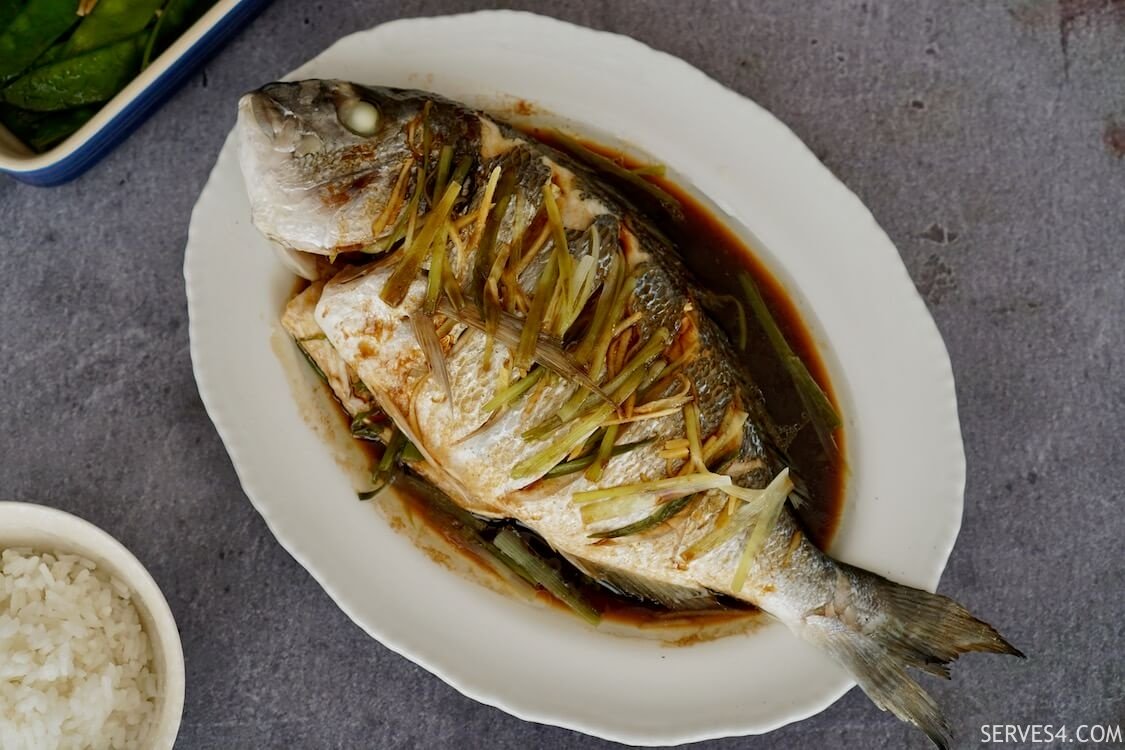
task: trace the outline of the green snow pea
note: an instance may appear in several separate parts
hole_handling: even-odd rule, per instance
[[[95,105],[55,112],[32,112],[25,110],[7,107],[0,111],[0,120],[17,137],[36,152],[43,152],[60,142],[80,127],[96,113],[100,107]]]
[[[0,0],[0,32],[2,32],[19,12],[24,4],[25,0]]]
[[[108,45],[120,41],[141,31],[155,18],[157,11],[165,0],[100,0],[91,13],[83,19],[69,39],[62,54],[67,57]]]
[[[0,84],[19,75],[38,57],[79,20],[77,14],[78,0],[30,0],[14,17],[0,35]]]
[[[57,61],[62,59],[68,41],[63,40],[54,44],[38,57],[34,61],[30,67],[40,67]]]
[[[9,104],[32,111],[54,111],[107,100],[115,94],[137,74],[145,34],[137,34],[132,37],[104,47],[34,69],[16,80],[0,92],[0,97]]]
[[[152,32],[145,50],[141,65],[142,69],[147,68],[151,61],[165,49],[212,4],[215,0],[168,0],[162,11]]]

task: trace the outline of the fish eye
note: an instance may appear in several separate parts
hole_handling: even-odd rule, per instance
[[[346,100],[337,105],[337,115],[340,122],[346,129],[358,136],[369,137],[374,135],[379,125],[379,111],[374,105],[367,101],[358,98]]]

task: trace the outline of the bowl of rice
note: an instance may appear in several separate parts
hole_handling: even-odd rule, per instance
[[[24,503],[0,502],[0,748],[7,750],[163,750],[172,748],[179,728],[184,702],[184,660],[178,629],[163,594],[142,564],[113,537],[85,520],[54,508]]]

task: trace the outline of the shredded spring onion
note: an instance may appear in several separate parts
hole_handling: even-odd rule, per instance
[[[498,390],[490,400],[483,407],[483,412],[492,412],[512,404],[530,390],[547,372],[544,367],[533,367],[525,376]]]
[[[545,474],[546,479],[578,472],[592,465],[596,458],[596,454],[590,453],[574,459],[558,464]],[[653,442],[649,439],[612,446],[611,458],[624,454],[635,449]]]
[[[428,257],[431,245],[439,234],[444,235],[443,229],[453,205],[460,192],[461,184],[452,182],[447,188],[440,201],[430,213],[418,234],[404,251],[402,256],[379,295],[388,305],[399,306],[404,299],[411,283],[418,275],[424,260]]]
[[[583,523],[587,525],[628,515],[638,512],[652,509],[656,502],[652,495],[628,495],[630,496],[617,497],[587,504],[580,508],[580,515]]]
[[[448,241],[450,234],[450,225],[448,219],[440,230],[436,239],[432,246],[430,260],[430,266],[427,279],[427,291],[423,309],[427,315],[432,317],[436,311],[441,292],[447,253]]]
[[[669,331],[665,328],[660,328],[655,331],[650,339],[623,367],[610,381],[603,386],[604,391],[612,393],[637,372],[648,365],[664,351],[671,337]],[[592,403],[583,393],[576,393],[560,408],[557,418],[561,423],[572,420],[576,415],[591,407]]]
[[[829,456],[835,456],[838,450],[832,433],[841,425],[840,418],[827,395],[811,375],[804,363],[792,350],[769,310],[755,283],[748,273],[741,273],[739,280],[753,312],[780,360],[792,379],[803,404],[822,444]]]
[[[745,583],[751,563],[764,546],[784,507],[786,498],[794,487],[788,476],[788,470],[785,470],[782,486],[786,488],[783,496],[779,489],[776,496],[771,498],[761,512],[745,544],[732,580],[732,589],[735,594],[741,591]]]
[[[624,402],[640,383],[644,376],[644,371],[638,370],[614,392],[610,403],[598,404],[588,413],[573,420],[569,430],[549,444],[546,448],[518,463],[511,471],[512,478],[530,477],[543,474],[562,460],[577,446],[586,440],[590,433],[595,430],[615,412],[616,406]]]
[[[540,335],[534,338],[532,359],[555,373],[569,382],[575,383],[592,392],[607,403],[612,403],[609,394],[593,382],[562,347],[559,343],[546,336]],[[500,313],[496,335],[497,339],[506,345],[513,348],[519,345],[523,334],[527,329],[524,321],[506,313]],[[470,327],[483,331],[486,325],[479,309],[465,302],[459,308],[454,304],[442,302],[439,306],[439,311]]]
[[[524,320],[515,356],[514,367],[518,372],[526,372],[534,357],[535,346],[556,282],[559,277],[559,264],[553,259],[547,262],[546,268],[542,271],[533,296],[531,306]]]
[[[370,441],[383,443],[385,439],[385,430],[370,424],[377,419],[385,420],[385,416],[377,408],[367,411],[358,413],[353,417],[350,427],[353,437]]]
[[[707,472],[701,472],[679,476],[670,477],[644,482],[620,485],[575,493],[571,500],[580,505],[630,495],[648,495],[658,499],[664,500],[708,490],[725,488],[733,483],[729,476]]]
[[[672,518],[688,507],[695,495],[689,495],[660,505],[652,514],[635,522],[617,528],[591,534],[589,536],[596,539],[612,539],[641,533],[656,527]]]
[[[513,561],[528,576],[530,581],[540,586],[592,625],[596,626],[600,622],[601,614],[553,568],[531,550],[514,530],[506,528],[497,533],[493,541],[497,549]]]
[[[605,429],[604,433],[601,437],[594,462],[588,468],[585,473],[586,480],[594,482],[599,480],[612,454],[613,447],[619,431],[619,425],[611,425]]]
[[[721,515],[716,524],[709,532],[697,540],[681,553],[683,560],[688,561],[706,554],[719,547],[750,526],[771,506],[784,503],[793,487],[787,468],[778,474],[764,490],[751,490],[732,485],[722,490],[726,493],[743,500],[744,504],[736,509],[732,516]]]
[[[327,384],[328,380],[327,376],[309,353],[304,346],[299,343],[297,345],[299,350],[306,361],[321,381]]]
[[[588,363],[595,347],[600,339],[602,331],[607,325],[611,327],[614,321],[609,321],[610,311],[616,299],[620,297],[620,289],[624,276],[624,264],[620,254],[613,254],[602,284],[592,317],[586,332],[575,351],[575,357],[579,362]]]
[[[698,471],[708,471],[704,458],[702,444],[700,437],[700,422],[698,405],[694,401],[683,405],[683,411],[691,461]]]
[[[452,164],[453,149],[451,145],[445,143],[442,147],[439,153],[438,164],[435,177],[434,190],[433,196],[437,197],[443,194]]]
[[[372,223],[371,237],[379,238],[388,225],[392,217],[396,216],[401,206],[410,172],[414,162],[412,158],[406,158],[404,162],[389,198],[384,208]]]
[[[405,434],[397,429],[393,429],[390,437],[385,446],[382,456],[376,464],[371,476],[372,488],[364,492],[358,493],[359,499],[366,500],[373,497],[386,486],[393,478],[404,449],[409,442]]]
[[[433,320],[421,313],[416,312],[411,315],[411,321],[415,336],[424,355],[431,372],[434,376],[445,396],[452,416],[454,409],[452,387],[444,352],[435,331]]]

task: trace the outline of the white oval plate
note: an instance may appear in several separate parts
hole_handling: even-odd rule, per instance
[[[294,73],[292,77],[337,77],[375,84],[429,89],[476,106],[507,109],[518,99],[572,121],[602,140],[644,153],[673,168],[679,182],[710,198],[788,288],[819,341],[845,413],[850,468],[845,516],[832,550],[837,557],[915,586],[935,587],[960,527],[965,464],[950,365],[943,343],[891,242],[857,198],[830,174],[796,136],[770,114],[682,61],[625,38],[529,14],[499,11],[394,22],[346,37]],[[185,263],[192,357],[200,394],[231,456],[244,489],[277,537],[355,622],[388,647],[421,665],[470,697],[528,719],[633,744],[665,744],[763,732],[822,711],[854,684],[834,664],[775,623],[748,634],[678,649],[597,632],[569,616],[528,606],[467,583],[431,561],[360,502],[321,436],[303,419],[282,363],[270,344],[293,280],[251,225],[233,138],[228,138],[192,216]]]

